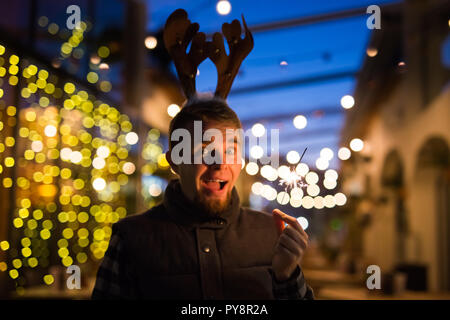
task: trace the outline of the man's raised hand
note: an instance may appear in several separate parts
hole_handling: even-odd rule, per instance
[[[308,236],[299,223],[296,218],[290,216],[277,209],[273,209],[273,214],[276,227],[279,233],[279,237],[275,249],[272,262],[272,268],[277,281],[285,281],[291,276],[300,262],[308,246],[309,237]],[[286,223],[287,227],[284,227],[284,223]]]

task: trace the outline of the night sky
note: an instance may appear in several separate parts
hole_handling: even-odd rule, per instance
[[[255,45],[253,50],[241,66],[241,74],[236,77],[233,87],[235,89],[275,82],[347,72],[357,72],[362,65],[371,30],[366,27],[366,20],[369,15],[364,16],[335,20],[276,30],[253,33]],[[248,129],[255,122],[263,123],[266,128],[280,128],[280,153],[285,154],[292,149],[301,153],[305,147],[309,148],[303,160],[312,165],[323,147],[329,147],[336,153],[329,167],[338,167],[337,154],[339,146],[339,133],[344,121],[344,110],[340,105],[341,96],[353,93],[355,82],[354,75],[340,78],[305,84],[229,95],[228,100]],[[293,1],[277,1],[259,0],[231,1],[232,9],[230,14],[222,16],[216,12],[215,1],[193,0],[158,0],[148,2],[149,18],[149,31],[155,31],[162,27],[170,13],[178,7],[187,10],[191,21],[200,23],[200,30],[208,34],[220,30],[222,23],[239,19],[243,12],[248,26],[294,18],[369,6],[373,4],[381,5],[395,1],[366,1],[362,0],[324,1],[297,0]],[[207,59],[199,68],[200,74],[197,79],[197,91],[214,91],[217,78],[215,67],[211,61]],[[308,120],[306,129],[298,130],[293,126],[292,119],[296,114],[304,114]],[[286,61],[289,65],[281,66],[280,61]],[[282,116],[279,120],[274,115]]]

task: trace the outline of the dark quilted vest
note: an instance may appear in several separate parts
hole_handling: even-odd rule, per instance
[[[255,211],[240,207],[238,193],[233,189],[232,201],[228,210],[216,219],[212,219],[196,209],[183,195],[178,181],[172,181],[167,188],[163,203],[142,214],[127,217],[114,225],[113,230],[121,235],[133,279],[131,285],[137,296],[152,299],[273,299],[272,286],[272,279],[268,270],[271,266],[272,254],[278,237],[272,218],[269,214]]]

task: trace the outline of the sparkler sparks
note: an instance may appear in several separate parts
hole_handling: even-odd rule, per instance
[[[304,183],[302,176],[298,175],[295,170],[291,170],[288,176],[283,179],[281,179],[279,185],[281,185],[285,187],[285,191],[287,195],[288,189],[291,190],[295,188],[303,188],[308,186],[308,185],[305,181]],[[299,163],[300,163],[307,149],[306,147],[300,158]],[[284,197],[283,195],[282,204],[284,201]]]

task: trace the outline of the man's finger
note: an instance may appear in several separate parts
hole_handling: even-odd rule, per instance
[[[274,222],[279,236],[282,233],[285,227],[285,223],[284,222],[278,215],[274,214],[272,216],[274,220]]]
[[[297,219],[284,213],[278,209],[274,209],[273,211],[274,217],[277,216],[283,221],[297,230],[301,233],[308,238],[309,237],[307,234],[303,229]]]

